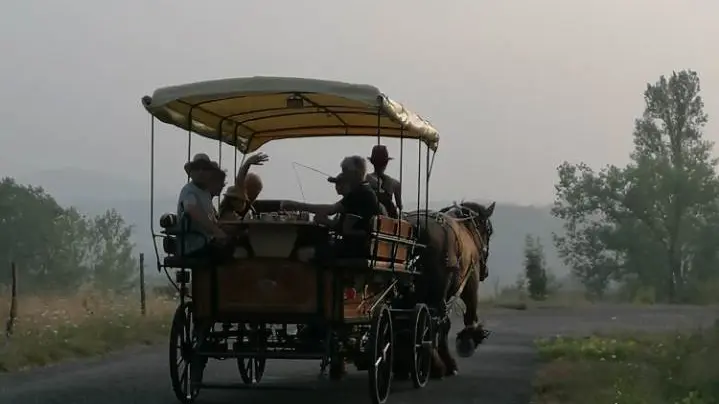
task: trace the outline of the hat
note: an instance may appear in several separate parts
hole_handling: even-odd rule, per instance
[[[339,173],[339,174],[333,177],[329,177],[328,180],[328,182],[333,183],[335,184],[343,181],[345,176],[343,173]]]
[[[192,160],[185,163],[184,168],[185,172],[189,175],[190,172],[195,169],[212,169],[222,171],[218,163],[211,160],[207,154],[203,153],[199,153],[194,156]]]
[[[383,145],[375,145],[372,149],[371,156],[367,158],[371,163],[376,164],[386,163],[393,159],[389,155],[387,148]]]

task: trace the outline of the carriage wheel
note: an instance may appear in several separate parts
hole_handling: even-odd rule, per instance
[[[173,390],[178,400],[184,403],[192,403],[199,393],[200,388],[198,384],[202,382],[202,374],[204,370],[204,362],[201,358],[197,358],[194,353],[198,345],[198,341],[194,326],[192,305],[189,301],[177,308],[171,324],[169,353],[171,382]]]
[[[260,382],[264,374],[266,363],[266,358],[260,358],[252,357],[248,358],[238,357],[237,362],[238,367],[242,381],[246,384],[256,384]]]
[[[412,352],[411,375],[415,388],[422,388],[427,384],[430,374],[432,347],[433,349],[433,332],[432,321],[428,307],[424,304],[416,304],[413,317],[414,321],[414,326],[412,330]]]
[[[392,374],[394,351],[394,336],[392,324],[391,313],[387,306],[383,305],[377,310],[373,316],[369,338],[369,353],[370,358],[369,369],[369,385],[370,393],[373,404],[384,404],[389,396]]]
[[[266,365],[266,358],[248,357],[237,357],[237,364],[238,368],[242,380],[245,384],[252,385],[260,382],[264,373]],[[266,336],[265,331],[265,327],[255,325],[253,326],[249,326],[248,334],[248,341],[250,345],[256,348],[260,346],[260,344]],[[240,327],[245,327],[245,325],[240,325]]]

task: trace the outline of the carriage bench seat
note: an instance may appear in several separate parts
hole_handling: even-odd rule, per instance
[[[335,264],[340,267],[355,269],[367,269],[379,271],[402,272],[407,272],[407,261],[413,248],[416,244],[412,225],[406,221],[382,215],[372,217],[366,257],[336,259]]]
[[[180,229],[179,222],[176,214],[172,213],[165,213],[160,218],[160,226],[162,229],[161,233],[163,250],[167,255],[163,260],[164,266],[168,268],[198,269],[208,267],[207,259],[186,257],[182,256],[180,250],[180,240],[182,236]]]

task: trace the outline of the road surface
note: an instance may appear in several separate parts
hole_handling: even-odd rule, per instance
[[[483,403],[500,404],[528,403],[531,393],[530,383],[537,362],[533,342],[536,338],[563,335],[579,335],[616,330],[638,330],[655,331],[693,328],[712,324],[719,315],[716,308],[668,306],[640,307],[614,306],[592,306],[575,308],[550,308],[526,310],[492,309],[483,313],[487,326],[493,333],[472,358],[459,359],[460,375],[440,381],[431,380],[427,387],[420,391],[412,389],[410,382],[395,382],[389,402],[393,404]],[[0,403],[7,404],[135,404],[177,404],[170,387],[167,360],[167,350],[164,346],[138,348],[100,359],[79,361],[20,373],[0,375]],[[318,380],[319,362],[268,361],[262,386],[282,385],[294,389],[249,391],[245,390],[202,390],[197,402],[209,404],[237,403],[258,404],[282,403],[303,404],[335,403],[350,404],[369,403],[366,374],[353,371],[341,383]],[[240,380],[233,361],[209,363],[204,381],[233,382]]]

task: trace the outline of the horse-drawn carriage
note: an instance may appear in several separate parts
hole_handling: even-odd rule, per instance
[[[418,389],[424,386],[429,378],[432,354],[448,333],[447,307],[429,303],[417,289],[423,287],[420,258],[425,247],[418,238],[430,215],[414,214],[415,220],[378,215],[372,218],[358,256],[338,258],[330,252],[343,241],[342,234],[308,220],[306,216],[282,212],[280,201],[259,200],[254,203],[255,219],[220,223],[233,234],[233,258],[218,264],[207,260],[186,258],[179,251],[187,226],[179,226],[175,214],[162,215],[159,232],[152,226],[153,238],[163,241],[164,257],[156,248],[158,269],[175,270],[174,282],[179,290],[180,302],[172,323],[170,357],[172,387],[180,402],[193,402],[201,387],[213,387],[202,379],[207,359],[236,358],[243,383],[251,385],[261,382],[267,359],[319,359],[323,374],[328,369],[331,380],[341,378],[346,362],[354,363],[359,370],[368,370],[370,396],[374,403],[386,402],[394,374],[407,374]],[[419,165],[422,159],[421,146],[426,145],[425,204],[430,170],[430,153],[438,147],[439,133],[425,120],[384,95],[376,87],[310,79],[255,77],[197,83],[159,89],[141,101],[153,117],[151,179],[154,189],[154,118],[186,130],[190,139],[192,133],[229,145],[246,156],[271,140],[310,137],[376,136],[415,140],[420,142]],[[151,216],[155,220],[153,190]],[[422,177],[418,176],[418,198]]]

